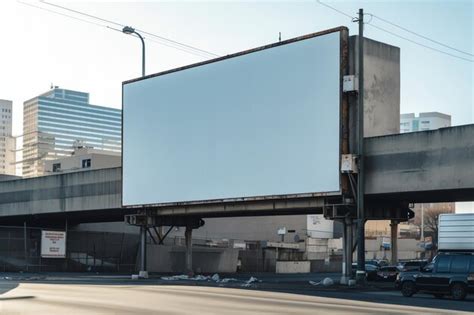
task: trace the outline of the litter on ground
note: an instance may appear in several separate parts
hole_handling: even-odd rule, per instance
[[[186,276],[188,275],[183,275],[167,276],[161,277],[161,280],[170,281],[188,280],[189,281],[205,281],[218,283],[225,284],[223,283],[235,282],[239,282],[239,280],[235,278],[222,278],[222,280],[218,274],[215,274],[211,276],[198,275],[193,277]],[[242,285],[244,287],[248,287],[257,282],[262,282],[255,277],[251,277],[249,280],[245,281]]]

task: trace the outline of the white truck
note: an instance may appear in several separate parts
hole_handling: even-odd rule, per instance
[[[440,214],[438,221],[438,251],[470,251],[474,252],[474,213],[466,213],[464,214]]]

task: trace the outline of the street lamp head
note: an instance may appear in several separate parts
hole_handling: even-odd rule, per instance
[[[137,32],[136,32],[134,28],[130,26],[125,26],[124,28],[123,26],[122,32],[129,35],[134,34],[141,40],[142,44],[142,76],[145,76],[145,42],[143,37]]]
[[[131,34],[135,32],[135,29],[134,28],[129,26],[125,26],[122,30],[123,33],[127,34]]]

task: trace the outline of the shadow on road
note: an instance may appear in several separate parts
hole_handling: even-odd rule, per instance
[[[0,297],[0,301],[14,300],[29,299],[35,298],[35,296],[18,296],[16,297]]]
[[[409,298],[404,297],[397,291],[388,291],[368,292],[348,290],[344,291],[317,290],[313,289],[303,290],[293,288],[289,289],[282,288],[280,289],[275,288],[267,291],[275,292],[299,294],[329,298],[333,298],[357,301],[369,302],[392,305],[419,307],[430,308],[438,310],[463,311],[473,312],[474,306],[474,295],[468,295],[465,301],[459,301],[453,300],[448,297],[443,299],[436,299],[428,295],[415,295]]]

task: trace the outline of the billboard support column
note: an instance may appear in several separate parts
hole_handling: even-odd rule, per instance
[[[185,234],[186,252],[185,259],[185,269],[186,273],[190,276],[193,276],[192,261],[192,226],[187,225],[186,227]]]
[[[346,218],[342,220],[343,226],[343,239],[342,243],[343,247],[343,256],[342,271],[341,284],[348,284],[351,277],[352,259],[352,219]]]
[[[148,278],[148,275],[146,263],[146,236],[147,228],[145,225],[141,225],[143,226],[140,226],[140,266],[139,277],[144,278]]]
[[[28,257],[27,240],[27,224],[25,220],[24,223],[24,250],[25,268],[26,273],[28,270]]]
[[[353,219],[349,218],[345,218],[345,230],[346,234],[345,245],[344,252],[345,250],[345,270],[346,276],[348,280],[352,278],[352,273],[353,251]]]
[[[358,242],[357,263],[356,280],[358,284],[365,284],[366,280],[365,265],[365,231],[364,227],[365,223],[364,204],[365,187],[364,186],[364,51],[363,47],[364,41],[363,33],[364,21],[364,16],[363,9],[359,9],[358,23],[359,25],[358,52],[358,82],[359,86],[358,101],[358,147],[359,164],[358,177],[357,206],[357,236]]]
[[[391,263],[392,265],[396,265],[398,261],[398,221],[394,220],[392,220],[390,225],[391,231]]]

